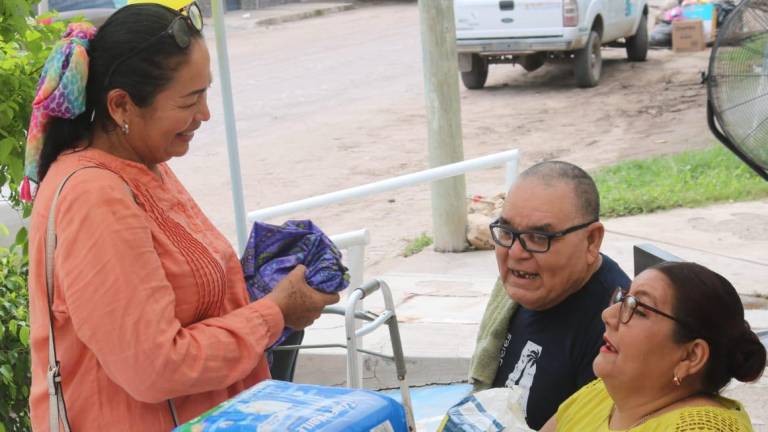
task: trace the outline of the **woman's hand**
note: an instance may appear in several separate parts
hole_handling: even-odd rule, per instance
[[[306,269],[304,265],[298,265],[265,297],[276,303],[282,312],[286,326],[299,331],[312,324],[321,314],[323,308],[327,305],[337,303],[341,297],[336,293],[328,294],[317,291],[307,284],[304,276]]]

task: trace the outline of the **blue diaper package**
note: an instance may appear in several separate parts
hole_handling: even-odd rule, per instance
[[[176,428],[174,432],[250,431],[257,432],[276,431],[317,432],[407,432],[407,428],[404,409],[402,405],[390,397],[367,390],[300,384],[271,380],[266,380],[215,407],[202,415]]]

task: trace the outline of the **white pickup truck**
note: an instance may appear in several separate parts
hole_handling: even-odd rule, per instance
[[[647,55],[648,43],[647,23],[648,7],[645,0],[454,0],[457,46],[462,81],[468,89],[480,89],[485,85],[489,64],[502,63],[515,63],[532,72],[548,61],[573,61],[576,83],[581,87],[594,87],[599,81],[602,66],[601,45],[625,46],[629,61],[644,61]]]

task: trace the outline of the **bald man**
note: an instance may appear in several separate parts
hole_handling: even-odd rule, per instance
[[[470,371],[470,379],[476,391],[493,387],[518,386],[523,390],[522,405],[529,427],[539,429],[554,414],[559,404],[585,384],[593,380],[592,363],[603,343],[604,326],[601,317],[602,310],[608,306],[612,294],[617,287],[629,287],[630,280],[614,261],[599,252],[605,231],[599,219],[599,196],[594,180],[582,169],[567,162],[550,161],[537,164],[523,172],[507,194],[500,218],[491,224],[499,273],[499,279],[491,295],[482,320]]]

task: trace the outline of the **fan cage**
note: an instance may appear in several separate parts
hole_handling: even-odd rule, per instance
[[[764,177],[768,170],[768,0],[746,0],[731,12],[720,30],[710,58],[708,78],[708,97],[713,112],[722,131],[730,141],[735,150],[730,146],[742,159],[746,157],[752,161],[751,167],[761,169]]]

